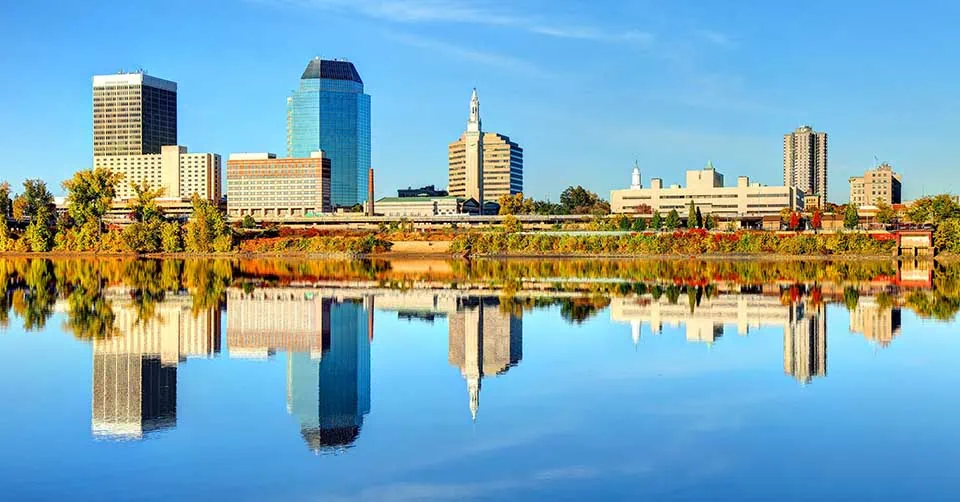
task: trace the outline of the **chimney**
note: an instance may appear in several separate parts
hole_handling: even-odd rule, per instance
[[[366,216],[375,216],[374,195],[374,171],[372,167],[368,170],[368,197],[366,211]]]

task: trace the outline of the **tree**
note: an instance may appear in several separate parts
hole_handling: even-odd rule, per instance
[[[71,179],[63,182],[62,186],[67,192],[68,213],[77,225],[81,226],[91,220],[101,226],[103,218],[110,208],[116,195],[116,184],[120,182],[123,175],[104,168],[98,168],[90,170],[77,171]]]
[[[661,230],[663,224],[662,217],[659,211],[655,211],[652,216],[651,221],[650,227],[654,230],[658,231]]]
[[[256,228],[256,222],[254,218],[249,214],[248,214],[243,217],[241,224],[241,227],[245,229],[251,229]]]
[[[716,227],[716,223],[715,219],[712,215],[708,213],[704,218],[703,223],[703,228],[707,230],[712,230]]]
[[[822,215],[819,209],[815,209],[812,218],[812,225],[815,230],[820,230],[822,227]]]
[[[534,201],[530,198],[525,199],[522,193],[501,196],[498,200],[500,208],[499,215],[517,215],[530,214],[534,213]]]
[[[780,210],[779,212],[781,224],[785,226],[789,226],[791,215],[793,211],[789,208],[785,207]]]
[[[800,221],[799,214],[795,211],[791,213],[789,225],[789,229],[794,230],[800,230]]]
[[[508,233],[518,233],[522,231],[522,224],[515,216],[511,215],[507,215],[503,220],[503,230]]]
[[[638,217],[633,220],[632,230],[636,232],[644,232],[647,228],[647,223],[645,219],[641,217]]]
[[[703,216],[699,207],[696,210],[696,227],[698,228],[702,228],[704,227],[704,223]]]
[[[578,185],[575,187],[569,187],[562,192],[560,198],[560,204],[563,208],[566,214],[587,214],[604,215],[610,213],[609,203],[601,199],[597,194],[593,193]]]
[[[688,206],[688,215],[686,221],[686,228],[697,228],[697,209],[693,200],[691,200]]]
[[[890,204],[878,200],[876,206],[877,204],[878,210],[876,216],[877,221],[882,224],[887,225],[892,224],[896,217],[896,213]]]
[[[12,201],[10,196],[11,190],[9,183],[5,182],[0,183],[0,217],[6,219],[12,215]]]
[[[856,204],[850,203],[845,207],[844,212],[844,227],[847,229],[854,229],[859,225],[859,221],[858,208]]]
[[[540,215],[555,215],[566,214],[565,209],[562,205],[548,201],[534,201],[533,213]]]
[[[960,217],[960,205],[950,195],[944,194],[930,197],[930,196],[919,199],[912,204],[907,210],[906,215],[913,223],[921,225],[926,224],[932,224],[936,225],[949,218]]]
[[[167,253],[173,253],[183,251],[180,227],[176,222],[167,222],[162,224],[161,235],[161,242],[163,251]]]
[[[13,211],[20,214],[15,214],[15,219],[22,220],[39,221],[46,226],[52,226],[54,222],[55,209],[53,196],[46,187],[46,183],[40,180],[34,179],[29,179],[23,182],[24,192],[16,198],[13,204]]]
[[[233,237],[222,213],[210,201],[201,198],[195,194],[192,201],[193,207],[193,212],[190,219],[185,227],[185,238],[184,246],[186,251],[194,253],[227,252],[232,249]]]
[[[131,217],[135,222],[148,223],[163,218],[163,211],[155,201],[162,196],[164,192],[164,188],[151,189],[149,184],[144,180],[139,183],[131,183],[131,187],[134,192],[134,197],[130,201],[128,206],[131,211]]]
[[[676,209],[672,209],[668,214],[665,220],[664,225],[667,230],[674,230],[680,227],[680,218],[678,213]]]

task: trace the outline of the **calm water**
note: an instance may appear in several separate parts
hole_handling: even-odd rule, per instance
[[[515,500],[650,499],[711,500],[957,500],[956,468],[960,463],[960,429],[955,405],[960,384],[960,335],[955,317],[960,307],[960,269],[919,264],[552,262],[376,262],[84,261],[0,260],[0,499],[151,500]]]

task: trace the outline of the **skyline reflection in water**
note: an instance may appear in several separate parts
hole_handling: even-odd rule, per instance
[[[230,361],[248,365],[284,365],[286,416],[297,426],[301,447],[312,453],[348,456],[364,441],[366,424],[389,422],[390,416],[378,416],[378,399],[371,382],[385,356],[374,357],[378,338],[396,336],[377,327],[381,323],[444,334],[446,366],[458,372],[461,415],[475,424],[483,420],[482,395],[508,390],[515,367],[538,372],[545,362],[537,352],[524,351],[524,334],[545,335],[544,320],[559,317],[568,328],[588,334],[599,326],[638,351],[645,350],[644,340],[665,336],[708,349],[729,339],[780,332],[782,352],[765,351],[766,366],[782,367],[783,375],[803,387],[829,378],[829,371],[845,371],[827,355],[838,325],[827,320],[846,310],[846,331],[882,351],[916,334],[902,332],[904,313],[951,323],[957,311],[955,273],[952,268],[900,265],[890,269],[845,269],[851,279],[738,281],[666,276],[660,281],[546,276],[503,277],[489,271],[454,286],[409,287],[408,278],[339,281],[305,274],[252,273],[241,263],[126,261],[112,267],[80,261],[66,263],[28,260],[0,264],[3,292],[0,307],[0,338],[15,325],[26,332],[63,330],[91,348],[89,427],[93,439],[130,442],[149,438],[168,442],[191,413],[179,397],[199,383],[182,371],[192,365],[222,366]],[[391,273],[395,268],[375,264],[375,274]],[[541,320],[532,328],[524,323],[531,315]],[[63,386],[78,387],[79,379],[65,379]],[[502,383],[485,390],[491,379]],[[269,434],[291,434],[276,429]],[[397,387],[396,392],[417,392]]]

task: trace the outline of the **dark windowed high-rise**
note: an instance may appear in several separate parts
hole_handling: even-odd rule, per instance
[[[161,146],[177,145],[177,84],[138,72],[96,76],[93,79],[93,110],[94,156],[161,154]]]
[[[287,100],[287,156],[300,158],[309,157],[312,152],[323,150],[331,160],[331,203],[335,206],[351,206],[365,202],[366,198],[371,146],[370,131],[370,96],[364,93],[363,82],[353,63],[342,60],[324,60],[316,58],[311,60],[301,77],[299,86]]]

